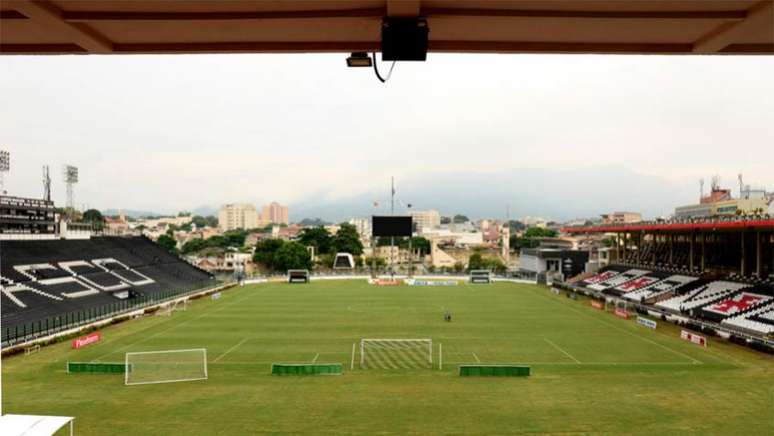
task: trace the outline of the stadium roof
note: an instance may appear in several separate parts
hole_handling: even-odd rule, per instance
[[[565,233],[607,233],[624,232],[647,231],[675,231],[698,230],[737,230],[759,228],[763,228],[770,229],[774,228],[774,219],[770,218],[764,219],[748,219],[726,220],[686,223],[643,223],[619,225],[586,226],[578,227],[569,227],[561,230]]]
[[[248,1],[200,0],[161,1],[157,0],[120,1],[112,0],[3,0],[0,4],[0,54],[60,54],[201,53],[330,52],[380,51],[382,17],[426,17],[430,28],[429,47],[430,52],[532,53],[761,54],[774,54],[774,0],[703,0],[659,1],[635,0],[582,1],[564,0],[506,0],[494,2],[455,0]]]

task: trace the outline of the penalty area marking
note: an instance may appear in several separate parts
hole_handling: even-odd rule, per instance
[[[245,337],[247,338],[244,338],[239,342],[217,357],[212,363],[216,363],[221,359],[240,346],[246,342],[249,338]]]
[[[545,337],[544,340],[546,342],[559,351],[571,359],[577,364],[582,364],[579,360],[563,349]]]

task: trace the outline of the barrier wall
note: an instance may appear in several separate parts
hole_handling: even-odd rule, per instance
[[[125,373],[125,363],[102,363],[80,362],[67,362],[67,372],[70,373],[104,374],[121,374]]]
[[[530,367],[521,365],[459,365],[459,376],[507,376],[511,377],[518,376],[530,376]]]
[[[337,363],[338,364],[272,364],[271,373],[273,375],[342,375],[342,365]]]

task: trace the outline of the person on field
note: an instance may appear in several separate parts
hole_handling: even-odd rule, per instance
[[[451,322],[452,318],[452,316],[450,312],[448,311],[446,311],[444,315],[444,320],[447,322]]]

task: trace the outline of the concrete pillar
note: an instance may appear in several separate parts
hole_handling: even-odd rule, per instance
[[[740,273],[742,276],[746,276],[746,264],[747,262],[746,257],[746,253],[745,232],[743,231],[740,233],[741,237],[741,258]]]
[[[674,252],[673,248],[674,236],[675,235],[671,234],[666,237],[668,237],[669,251],[669,262],[670,266],[673,265],[673,256]]]
[[[755,232],[756,244],[756,275],[760,278],[762,278],[763,272],[763,258],[762,260],[763,252],[763,247],[761,234],[760,230]]]
[[[702,231],[700,240],[701,242],[701,256],[700,269],[703,274],[706,268],[706,233]]]
[[[692,230],[691,232],[689,245],[690,243],[689,256],[690,256],[689,261],[689,267],[692,273],[694,270],[694,255],[695,235],[695,231]]]

